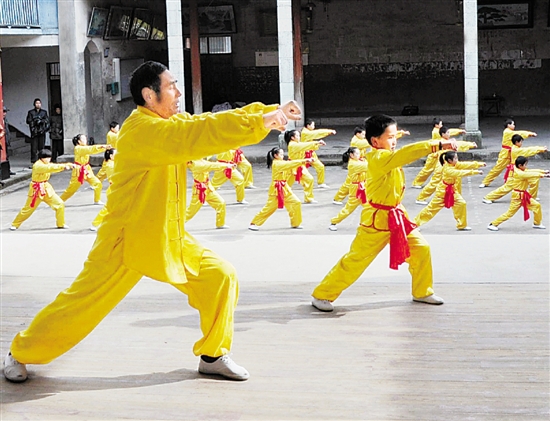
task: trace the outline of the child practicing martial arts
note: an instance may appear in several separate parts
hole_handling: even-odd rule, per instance
[[[529,211],[532,211],[534,219],[533,224],[533,228],[538,229],[546,229],[542,222],[542,212],[540,203],[532,198],[528,190],[530,181],[537,179],[550,177],[550,171],[537,169],[527,169],[528,158],[523,156],[518,156],[515,161],[515,166],[514,175],[511,179],[513,189],[511,201],[508,211],[501,215],[490,223],[487,228],[491,231],[498,231],[501,224],[514,216],[522,206],[524,210],[524,221],[529,220]]]
[[[437,156],[437,163],[433,174],[430,180],[422,190],[417,197],[415,203],[421,205],[427,205],[428,201],[427,200],[436,190],[441,181],[442,175],[443,167],[438,158],[446,151],[439,151],[435,153]],[[461,141],[456,141],[457,149],[458,152],[465,152],[478,146],[475,142]],[[440,135],[439,139],[444,139],[449,140],[451,137],[451,130],[443,126],[439,129]],[[460,179],[455,187],[458,192],[461,193],[461,182]]]
[[[355,127],[354,131],[354,135],[350,142],[350,148],[359,148],[360,153],[362,159],[371,147],[365,138],[365,130],[361,127]],[[348,196],[350,187],[349,172],[344,182],[339,189],[335,195],[333,199],[333,204],[339,205],[343,205],[343,200]]]
[[[315,129],[315,122],[309,118],[301,132],[301,142],[305,142],[308,143],[314,140],[322,139],[330,135],[336,134],[336,131],[332,129]],[[325,184],[325,169],[324,164],[320,161],[315,152],[315,150],[310,150],[306,152],[306,158],[310,156],[314,159],[311,165],[317,172],[317,180],[319,188],[329,188],[329,186]],[[293,160],[295,158],[289,157]],[[298,141],[300,141],[299,137]]]
[[[505,196],[513,190],[513,184],[512,179],[514,174],[515,160],[520,156],[529,157],[547,151],[547,147],[537,146],[527,147],[523,147],[523,139],[520,135],[516,134],[512,136],[511,142],[513,143],[511,154],[512,163],[508,165],[504,176],[505,184],[492,191],[482,199],[483,203],[490,204],[499,199]],[[539,182],[540,178],[530,179],[528,189],[529,193],[535,200],[538,196]]]
[[[291,185],[287,181],[291,175],[291,171],[304,164],[313,162],[313,158],[284,161],[284,150],[276,147],[267,152],[267,168],[272,168],[272,181],[268,193],[268,200],[266,204],[258,214],[253,219],[249,227],[251,231],[258,231],[260,226],[278,209],[286,208],[290,218],[291,228],[296,229],[302,229],[301,222],[302,222],[301,203],[297,196],[292,192]]]
[[[27,200],[24,206],[14,220],[10,228],[13,231],[18,229],[23,222],[29,218],[38,207],[42,200],[56,212],[56,224],[57,228],[69,228],[65,224],[64,212],[65,208],[64,203],[56,193],[53,187],[48,181],[52,173],[60,172],[64,170],[69,170],[73,168],[75,164],[59,164],[51,163],[52,154],[50,150],[43,149],[38,152],[38,160],[33,164],[32,171],[31,182],[29,188]]]
[[[427,156],[424,166],[414,179],[412,184],[412,188],[421,189],[423,184],[433,172],[437,167],[438,162],[440,154],[436,152]],[[442,120],[438,118],[434,118],[432,124],[433,124],[432,135],[432,140],[438,140],[442,138],[442,135],[440,134],[440,130],[443,126]],[[465,133],[465,130],[460,129],[456,128],[447,129],[451,138],[452,137]]]
[[[489,186],[492,181],[511,163],[511,150],[513,145],[511,139],[514,134],[518,134],[523,138],[538,136],[535,132],[527,131],[515,131],[515,122],[511,119],[507,119],[504,124],[504,128],[502,140],[502,148],[499,153],[497,161],[494,167],[491,169],[483,180],[479,187],[482,188]]]
[[[72,197],[85,181],[89,183],[94,191],[94,204],[103,205],[100,199],[101,197],[102,184],[94,174],[89,162],[89,155],[101,153],[107,150],[111,149],[111,145],[99,145],[87,146],[87,136],[83,134],[77,134],[72,140],[74,146],[75,166],[68,186],[65,191],[61,194],[61,200],[65,201]]]
[[[287,130],[284,135],[284,139],[287,145],[288,149],[289,160],[295,160],[302,161],[311,158],[315,159],[312,152],[327,144],[323,140],[304,142],[300,142],[301,134],[298,130]],[[313,185],[314,181],[313,177],[307,169],[310,165],[311,160],[310,159],[306,165],[296,166],[289,175],[288,184],[291,188],[295,181],[302,185],[304,192],[304,203],[307,204],[318,203],[314,198],[313,189]]]
[[[227,181],[231,180],[237,190],[237,184],[241,183],[239,178],[243,178],[243,187],[252,189],[256,188],[253,184],[253,175],[252,166],[245,156],[241,149],[233,149],[217,155],[217,162],[235,164],[238,172],[232,171],[233,167],[215,172],[211,182],[213,186],[217,189]]]
[[[117,139],[118,141],[119,124],[115,121],[110,122],[110,128],[106,136],[106,144],[111,145],[112,149],[116,149]],[[104,167],[106,167],[108,161],[104,160],[101,168],[98,172],[96,176],[101,182],[108,178],[108,170]]]
[[[193,176],[194,182],[192,197],[189,205],[186,211],[186,221],[190,221],[201,208],[206,201],[216,212],[216,229],[225,229],[230,228],[225,224],[226,210],[226,205],[225,201],[217,192],[209,180],[209,172],[235,168],[235,164],[230,162],[212,162],[202,159],[188,162],[187,166],[191,171]]]
[[[477,169],[486,165],[482,162],[459,162],[457,152],[455,151],[448,151],[440,156],[439,160],[443,168],[442,173],[442,178],[437,188],[434,196],[429,203],[416,217],[414,221],[417,226],[423,225],[432,219],[443,207],[448,208],[452,208],[457,225],[457,230],[462,231],[470,231],[471,229],[467,224],[467,212],[466,203],[461,194],[460,190],[457,186],[461,178],[468,176],[481,174],[483,172]]]
[[[331,224],[328,229],[332,231],[337,231],[337,224],[344,220],[346,218],[360,205],[365,205],[367,198],[365,185],[366,179],[367,163],[361,156],[360,150],[356,147],[350,147],[343,155],[343,159],[344,163],[348,163],[348,175],[345,182],[349,182],[349,198],[343,209],[339,212],[337,216],[331,219]]]
[[[114,172],[114,157],[116,150],[114,149],[110,149],[105,151],[104,156],[104,160],[102,169],[104,169],[106,177],[109,182],[109,187],[106,192],[107,197],[112,189],[110,187],[112,183],[111,179]],[[92,231],[96,231],[103,221],[108,212],[107,205],[104,205],[92,222],[90,229]]]
[[[360,226],[349,250],[329,272],[313,292],[312,305],[319,310],[329,312],[333,310],[332,302],[338,298],[343,291],[354,283],[389,242],[390,246],[390,268],[397,269],[400,264],[408,262],[412,280],[412,300],[434,305],[443,304],[444,300],[435,295],[432,287],[433,279],[430,247],[413,223],[408,219],[405,209],[401,203],[405,189],[405,180],[402,166],[412,162],[438,150],[456,148],[456,141],[447,139],[423,141],[406,145],[397,151],[397,122],[387,115],[373,115],[365,121],[366,138],[374,149],[366,155],[368,165],[366,183],[368,191],[368,201],[362,210]]]

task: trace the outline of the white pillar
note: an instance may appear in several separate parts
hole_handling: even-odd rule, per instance
[[[167,34],[168,56],[168,67],[170,71],[178,81],[177,85],[182,94],[180,101],[180,110],[185,111],[185,93],[184,70],[184,50],[181,11],[181,0],[166,0]]]
[[[478,39],[477,16],[477,0],[463,0],[464,30],[464,66],[465,100],[465,122],[466,138],[471,141],[475,141],[481,148],[481,133],[479,129],[479,94],[478,85],[479,81],[478,74]]]
[[[292,0],[277,0],[278,45],[279,80],[280,94],[280,103],[282,104],[290,100],[294,99],[294,68],[293,45],[292,6]],[[288,124],[287,128],[292,129],[296,126],[293,121]]]

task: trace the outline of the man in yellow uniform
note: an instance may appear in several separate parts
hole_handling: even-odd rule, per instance
[[[108,212],[98,231],[96,240],[82,271],[70,287],[59,294],[53,302],[40,311],[27,328],[16,335],[4,363],[4,375],[10,381],[21,382],[27,379],[26,364],[45,364],[65,353],[86,337],[144,276],[168,283],[187,295],[189,304],[199,311],[202,337],[193,347],[194,355],[201,356],[198,371],[205,374],[217,374],[230,379],[245,380],[249,377],[248,371],[228,358],[233,336],[233,313],[239,296],[236,272],[232,265],[198,243],[184,228],[186,199],[186,162],[243,145],[258,143],[273,129],[283,130],[289,119],[299,119],[301,111],[293,100],[279,107],[254,103],[242,108],[214,114],[208,113],[193,115],[178,112],[180,92],[172,75],[164,65],[149,61],[138,67],[130,78],[130,90],[137,107],[127,119],[119,134],[117,146],[118,152],[107,205]]]

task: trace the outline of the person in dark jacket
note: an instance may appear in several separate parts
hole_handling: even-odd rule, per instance
[[[52,162],[57,163],[57,157],[64,154],[63,119],[61,110],[61,106],[58,104],[54,104],[54,112],[50,118],[51,127],[50,128],[50,134],[52,157]]]
[[[41,99],[37,98],[34,101],[34,108],[28,111],[26,122],[29,125],[31,137],[31,165],[38,160],[38,151],[44,149],[46,132],[48,132],[50,128],[50,123],[48,115],[46,111],[42,109]]]

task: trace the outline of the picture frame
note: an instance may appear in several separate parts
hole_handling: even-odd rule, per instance
[[[131,22],[133,8],[127,7],[111,6],[110,9],[104,39],[108,40],[127,39],[129,33]]]
[[[201,35],[215,35],[236,33],[237,31],[233,5],[223,5],[221,6],[216,6],[198,7],[199,33]],[[190,26],[189,8],[182,11],[183,17],[184,34],[189,34]]]
[[[133,14],[132,23],[129,34],[129,39],[134,40],[148,40],[152,31],[153,17],[153,13],[148,9],[135,8]]]
[[[478,29],[502,29],[525,28],[533,28],[533,0],[479,0],[477,5],[478,19]]]
[[[161,41],[166,39],[166,15],[155,14],[153,18],[152,30],[151,31],[150,40]]]
[[[107,24],[108,17],[109,13],[109,9],[103,8],[93,7],[88,27],[87,33],[87,37],[103,37]]]

